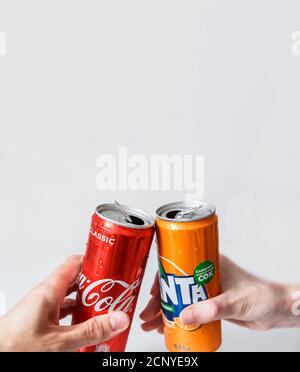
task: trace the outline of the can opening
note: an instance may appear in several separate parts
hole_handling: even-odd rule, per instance
[[[117,202],[112,203],[108,203],[99,205],[96,209],[96,214],[101,218],[111,223],[128,228],[135,229],[144,229],[153,227],[155,224],[153,217],[138,209],[127,207],[129,206],[121,205]]]
[[[190,222],[203,220],[208,218],[215,214],[216,208],[212,204],[201,201],[187,202],[189,201],[183,201],[181,202],[175,202],[164,205],[157,209],[156,214],[158,219],[166,221],[175,222]]]
[[[143,220],[141,218],[131,215],[129,215],[130,218],[132,222],[132,224],[136,225],[141,226],[145,224]]]
[[[175,219],[177,215],[177,214],[181,212],[181,210],[173,210],[169,212],[166,214],[166,215],[167,218],[171,219]]]

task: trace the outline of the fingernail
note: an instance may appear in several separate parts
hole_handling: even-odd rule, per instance
[[[126,330],[124,329],[128,328],[130,322],[129,321],[128,315],[123,312],[113,312],[112,314],[111,312],[109,319],[112,330],[115,331]]]
[[[193,309],[187,309],[183,311],[182,312],[180,315],[180,319],[183,325],[187,325],[189,324],[196,323],[195,313]]]

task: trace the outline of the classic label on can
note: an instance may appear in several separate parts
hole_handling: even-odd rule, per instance
[[[95,238],[99,241],[111,245],[109,246],[114,246],[114,245],[116,241],[116,237],[113,235],[111,235],[109,231],[103,228],[101,230],[101,232],[100,232],[92,226],[90,230],[90,235]]]

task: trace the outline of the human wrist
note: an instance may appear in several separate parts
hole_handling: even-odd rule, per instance
[[[6,342],[5,331],[4,333],[5,325],[1,319],[0,321],[0,352],[4,352],[8,351],[8,347]]]
[[[8,329],[8,321],[7,317],[3,317],[5,318],[0,319],[0,352],[9,352],[14,350],[14,345],[16,338]]]
[[[279,297],[279,301],[276,312],[277,312],[277,321],[276,328],[300,328],[300,285],[282,284],[277,284],[274,286],[276,293]]]

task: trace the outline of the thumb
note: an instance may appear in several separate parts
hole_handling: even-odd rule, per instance
[[[229,301],[225,295],[220,295],[220,296],[192,305],[187,308],[180,313],[180,318],[181,322],[185,325],[196,323],[197,324],[204,324],[223,319],[228,319],[235,318],[235,314],[234,307]]]
[[[65,349],[70,350],[75,350],[82,347],[91,346],[95,345],[113,338],[124,331],[129,327],[130,323],[129,317],[126,313],[122,312],[112,312],[112,313],[95,317],[88,320],[80,324],[68,327],[65,330],[62,342]]]

